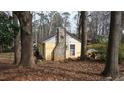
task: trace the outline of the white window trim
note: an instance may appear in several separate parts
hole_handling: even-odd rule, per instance
[[[75,45],[75,55],[70,55],[68,56],[73,57],[77,56],[76,55],[76,44],[74,43],[70,43],[69,46],[69,54],[70,54],[70,45]]]

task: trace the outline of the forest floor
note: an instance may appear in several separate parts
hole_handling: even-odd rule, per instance
[[[12,64],[12,60],[11,60],[8,58],[0,58],[0,80],[3,81],[49,81],[47,80],[52,81],[97,81],[101,80],[102,76],[100,75],[104,68],[104,63],[92,61],[87,61],[83,62],[77,61],[70,61],[72,60],[65,62],[54,62],[50,61],[46,62],[41,62],[38,66],[34,68],[26,67],[19,67]],[[121,64],[120,67],[121,73],[123,73],[124,71],[124,64]]]

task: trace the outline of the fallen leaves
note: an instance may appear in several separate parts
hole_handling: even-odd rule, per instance
[[[96,63],[90,62],[74,62],[76,61],[70,62],[45,62],[41,64],[36,68],[35,69],[27,67],[20,67],[12,65],[8,59],[8,63],[7,60],[2,60],[0,62],[0,80],[30,80],[28,81],[33,80],[99,80],[101,76],[99,75],[102,69],[101,67],[103,67],[103,64]],[[7,61],[5,62],[3,61]]]
[[[52,81],[83,81],[83,80],[88,81],[95,80],[100,80],[102,78],[101,75],[100,75],[104,68],[104,64],[99,62],[93,62],[87,61],[83,62],[77,61],[59,62],[55,62],[49,61],[50,62],[45,62],[37,66],[37,68],[23,67],[14,66],[14,65],[9,63],[11,63],[8,59],[8,63],[7,60],[0,60],[0,80],[22,81],[49,81],[47,80]],[[124,71],[123,66],[122,64],[121,67],[121,71]],[[7,62],[4,62],[5,61]]]

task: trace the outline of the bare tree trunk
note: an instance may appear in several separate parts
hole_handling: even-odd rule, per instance
[[[86,57],[85,56],[86,49],[87,43],[87,38],[86,25],[86,12],[85,11],[81,11],[81,18],[80,16],[81,20],[80,18],[81,22],[81,26],[80,29],[82,30],[81,33],[81,53],[80,60],[83,60],[81,61],[85,60]]]
[[[20,62],[21,55],[21,51],[20,38],[20,32],[18,32],[14,39],[14,64],[18,65]]]
[[[124,33],[123,35],[124,27],[124,10],[122,13],[122,23],[121,27],[122,26],[121,36],[120,39],[121,37],[121,42],[124,42]]]
[[[0,45],[0,53],[2,53],[2,45]]]
[[[21,51],[20,38],[20,33],[19,31],[16,37],[15,36],[14,45],[14,55],[15,61],[14,59],[14,64],[18,64],[17,65],[20,63]]]
[[[33,47],[32,32],[32,16],[29,11],[22,11],[20,12],[16,12],[16,14],[20,22],[21,30],[21,60],[19,65],[26,66],[34,66],[35,64],[33,58],[33,49],[32,45]]]
[[[53,22],[51,20],[50,25],[50,27],[48,36],[50,36],[52,30],[52,26]]]
[[[78,30],[78,38],[81,39],[81,30],[82,22],[81,24],[82,20],[81,18],[82,16],[81,17],[80,12],[78,12],[79,18],[79,22],[77,30]]]
[[[14,36],[15,34],[14,39],[14,63],[12,63],[18,65],[20,63],[21,51],[20,38],[20,31],[18,31],[14,30]],[[18,23],[18,19],[16,15],[15,15],[13,11],[13,18],[15,25],[19,27]]]
[[[111,12],[111,19],[110,26],[109,39],[107,53],[107,60],[105,68],[102,74],[105,76],[109,76],[113,78],[114,78],[118,77],[119,73],[118,58],[119,48],[120,34],[122,29],[121,28],[121,12],[117,11],[119,12]]]

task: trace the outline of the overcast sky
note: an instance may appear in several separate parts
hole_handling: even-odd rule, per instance
[[[77,11],[68,12],[71,14],[70,17],[71,29],[71,31],[75,33],[76,31],[77,26],[76,28],[76,22],[78,21],[74,20],[74,16],[78,13]]]

